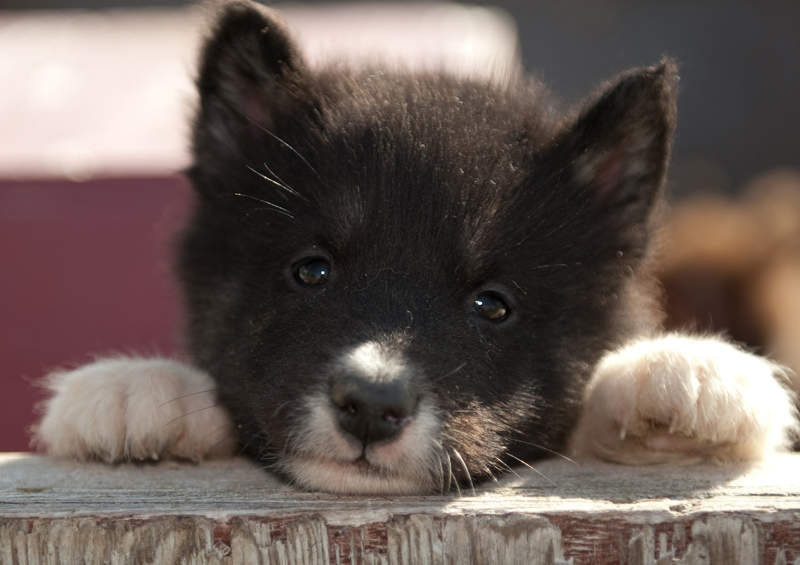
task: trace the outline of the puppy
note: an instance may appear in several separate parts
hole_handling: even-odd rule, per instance
[[[442,74],[336,68],[310,70],[275,14],[245,1],[224,6],[202,53],[198,81],[200,101],[193,128],[191,179],[196,191],[195,211],[182,237],[177,263],[187,314],[186,332],[193,367],[167,360],[109,359],[48,378],[51,395],[36,435],[50,454],[118,461],[174,456],[196,459],[241,451],[301,488],[343,493],[427,493],[475,483],[542,456],[567,452],[630,463],[713,458],[750,460],[782,447],[795,418],[781,368],[718,339],[659,334],[656,293],[649,273],[651,246],[675,121],[676,69],[671,61],[625,73],[604,87],[575,114],[559,116],[536,81],[519,78],[501,87]]]

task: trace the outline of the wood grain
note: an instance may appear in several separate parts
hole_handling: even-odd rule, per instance
[[[114,466],[74,463],[25,454],[0,454],[0,564],[92,563],[280,564],[459,564],[466,563],[573,564],[617,563],[658,565],[678,563],[800,564],[800,454],[784,455],[755,466],[625,467],[592,462],[577,465],[561,460],[542,461],[536,469],[548,479],[528,470],[480,490],[473,496],[389,497],[347,497],[294,491],[241,458],[194,465],[173,463]]]

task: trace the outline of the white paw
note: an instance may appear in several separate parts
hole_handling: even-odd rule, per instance
[[[44,411],[42,420],[34,429],[34,443],[52,455],[112,462],[170,457],[198,460],[208,457],[232,455],[235,445],[231,426],[227,413],[216,403],[215,384],[206,373],[176,361],[164,359],[113,358],[100,360],[70,371],[54,373],[45,378],[45,386],[53,395],[43,403]]]
[[[792,395],[785,386],[786,375],[783,369],[763,358],[746,352],[722,340],[671,334],[652,339],[637,341],[605,356],[597,366],[586,390],[582,417],[573,437],[573,448],[576,454],[592,455],[622,463],[637,464],[710,458],[721,460],[755,460],[787,447],[789,431],[798,428]]]

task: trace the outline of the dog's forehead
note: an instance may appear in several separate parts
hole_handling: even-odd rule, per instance
[[[287,162],[278,164],[290,173],[281,177],[290,181],[307,200],[292,202],[291,212],[302,212],[294,226],[300,242],[314,236],[335,255],[340,251],[360,262],[359,268],[399,268],[407,272],[423,267],[458,272],[470,279],[486,265],[511,226],[525,227],[504,217],[513,200],[509,196],[525,182],[532,153],[551,137],[553,125],[548,118],[546,101],[537,104],[537,94],[521,87],[521,91],[504,90],[439,76],[360,75],[356,77],[336,74],[319,76],[318,83],[323,92],[315,125],[299,134],[297,148],[314,170],[282,150]]]
[[[454,259],[477,260],[493,247],[492,239],[511,199],[510,194],[524,182],[524,167],[518,147],[510,149],[498,130],[489,128],[483,133],[473,125],[453,124],[440,128],[430,127],[431,114],[407,114],[403,120],[392,114],[371,116],[360,123],[352,123],[328,136],[320,155],[322,175],[327,185],[318,196],[317,211],[326,214],[327,235],[340,247],[359,246],[362,253],[372,250],[382,258],[396,262],[399,257],[412,258],[417,265],[422,260],[442,260],[449,265]],[[466,134],[482,138],[481,143],[462,144]]]
[[[402,266],[406,272],[416,267],[462,271],[467,274],[476,270],[486,254],[491,253],[504,229],[502,225],[506,204],[505,192],[499,188],[504,182],[516,182],[507,178],[498,180],[464,176],[446,179],[424,174],[427,165],[407,156],[395,161],[399,168],[394,175],[378,175],[355,182],[343,181],[332,204],[325,204],[324,209],[328,214],[326,236],[332,240],[336,248],[375,266]]]

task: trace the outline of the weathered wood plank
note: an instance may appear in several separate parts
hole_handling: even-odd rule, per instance
[[[0,562],[18,564],[85,563],[325,563],[347,564],[550,563],[617,563],[640,564],[693,563],[800,564],[800,454],[780,456],[751,468],[732,466],[656,467],[632,468],[596,463],[576,465],[560,460],[545,461],[536,466],[549,480],[529,471],[478,491],[475,496],[387,497],[345,497],[293,491],[244,460],[215,461],[197,465],[171,463],[109,467],[54,460],[39,455],[0,454]]]

